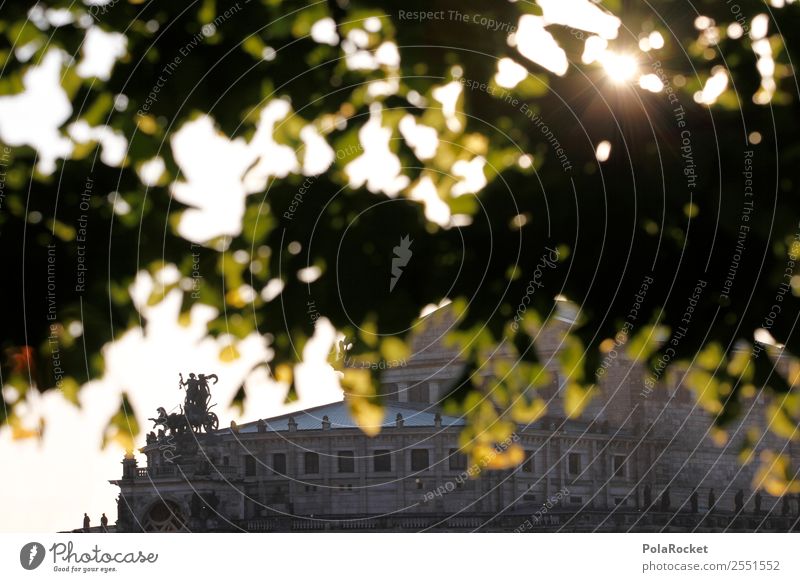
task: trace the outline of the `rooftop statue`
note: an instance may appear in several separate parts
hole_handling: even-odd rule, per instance
[[[215,404],[209,405],[211,399],[209,381],[213,379],[215,385],[218,381],[217,374],[200,374],[190,373],[188,379],[184,380],[182,373],[179,373],[179,389],[186,387],[186,393],[184,403],[179,413],[167,413],[164,407],[157,408],[158,417],[148,419],[154,422],[154,429],[160,425],[172,435],[181,434],[191,431],[199,434],[203,430],[208,433],[218,429],[219,423],[218,416],[210,410]]]

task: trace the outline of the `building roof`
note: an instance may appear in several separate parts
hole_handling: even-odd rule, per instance
[[[330,430],[359,428],[351,416],[346,401],[342,400],[337,402],[297,411],[270,418],[264,419],[266,432],[277,432],[288,431],[290,417],[297,423],[296,431],[321,430],[323,419],[326,415],[331,424]],[[599,432],[611,435],[615,438],[629,438],[635,436],[635,432],[629,428],[609,428],[608,424],[594,421],[551,416],[544,416],[529,425],[520,426],[518,430],[534,429],[550,432],[558,430],[566,434],[595,434]],[[395,427],[397,414],[403,415],[404,427],[434,427],[437,408],[429,404],[388,402],[384,406],[384,416],[381,428]],[[441,427],[461,427],[465,425],[464,418],[441,414]],[[241,424],[237,428],[239,434],[252,434],[258,432],[258,421]],[[230,434],[230,428],[219,429],[216,434]],[[659,439],[651,439],[655,442]]]
[[[298,431],[307,430],[321,430],[323,419],[326,415],[331,424],[330,429],[343,429],[358,428],[349,411],[347,404],[344,400],[270,418],[264,420],[268,432],[288,431],[289,427],[289,419],[294,418]],[[405,427],[435,427],[436,408],[430,405],[392,402],[384,404],[384,417],[381,427],[395,427],[397,415],[401,413]],[[441,415],[441,427],[464,426],[463,418],[445,415]],[[238,426],[239,434],[245,434],[258,432],[258,421]],[[219,432],[229,432],[229,428]]]

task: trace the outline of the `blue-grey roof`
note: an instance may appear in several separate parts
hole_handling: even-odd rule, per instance
[[[327,416],[332,429],[357,428],[357,425],[352,418],[345,400],[282,415],[264,420],[267,431],[287,431],[289,427],[289,419],[293,418],[297,425],[297,430],[322,430],[323,417]],[[393,427],[396,423],[397,413],[402,415],[405,427],[435,427],[436,408],[430,405],[412,404],[389,402],[384,405],[384,417],[380,427]],[[441,415],[441,427],[458,426],[464,426],[464,420],[458,417]],[[258,422],[253,422],[238,426],[239,434],[253,433],[258,431]]]

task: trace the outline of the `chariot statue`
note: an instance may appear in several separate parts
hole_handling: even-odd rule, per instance
[[[204,430],[208,433],[218,429],[219,423],[218,416],[210,410],[215,404],[208,405],[211,399],[209,381],[213,379],[215,385],[218,381],[217,374],[200,374],[190,373],[188,379],[184,380],[182,372],[179,376],[179,389],[186,388],[185,400],[178,413],[167,413],[164,407],[158,407],[158,417],[148,419],[154,422],[154,428],[161,426],[172,435],[190,432],[200,433]]]

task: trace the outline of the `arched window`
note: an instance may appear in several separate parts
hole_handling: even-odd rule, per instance
[[[145,532],[174,532],[185,531],[185,523],[181,512],[177,505],[168,501],[159,501],[152,506],[148,511],[143,521],[143,528]]]

